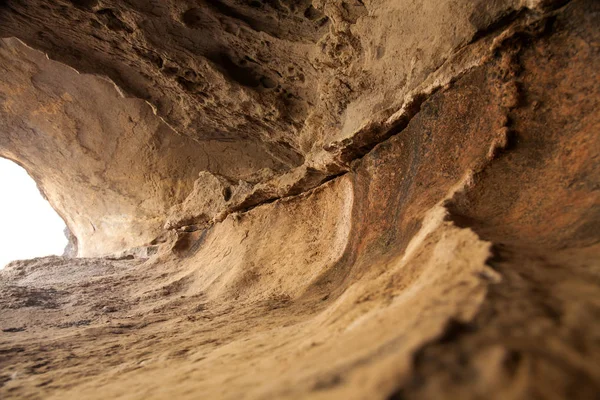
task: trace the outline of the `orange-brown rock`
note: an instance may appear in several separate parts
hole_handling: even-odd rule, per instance
[[[0,9],[0,154],[23,164],[67,223],[78,244],[78,258],[52,257],[12,262],[0,274],[0,394],[1,398],[230,399],[312,398],[317,399],[517,399],[596,398],[600,393],[600,301],[600,112],[600,3],[592,0],[546,1],[263,0],[143,1],[8,1]]]

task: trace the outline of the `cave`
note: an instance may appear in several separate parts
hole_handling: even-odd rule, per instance
[[[21,165],[68,228],[65,254],[13,261],[0,271],[0,397],[4,399],[563,399],[596,399],[600,394],[600,103],[600,2],[589,0],[0,0],[0,156]]]

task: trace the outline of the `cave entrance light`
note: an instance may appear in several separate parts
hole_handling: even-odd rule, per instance
[[[0,269],[13,260],[26,259],[50,255],[62,255],[67,242],[64,232],[65,224],[63,220],[43,197],[39,191],[35,182],[22,167],[9,160],[0,158]]]

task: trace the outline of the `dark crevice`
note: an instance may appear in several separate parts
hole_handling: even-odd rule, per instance
[[[243,86],[253,88],[258,87],[261,83],[260,79],[261,79],[260,75],[252,68],[241,66],[235,63],[230,55],[222,51],[221,53],[213,54],[206,57],[213,62],[225,75]]]
[[[520,10],[514,10],[508,13],[495,21],[486,27],[477,31],[473,36],[469,44],[474,43],[485,37],[498,31],[516,21],[531,13],[531,11],[527,9],[522,9]]]

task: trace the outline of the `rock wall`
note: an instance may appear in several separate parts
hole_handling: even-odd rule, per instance
[[[5,1],[0,9],[0,34],[7,37],[0,42],[0,113],[0,154],[25,166],[77,238],[79,258],[52,257],[11,263],[0,275],[0,393],[6,398],[299,398],[464,399],[595,398],[600,391],[598,304],[600,240],[600,113],[600,5],[593,0],[553,1],[236,1],[160,2],[128,0],[117,4],[109,1]]]

